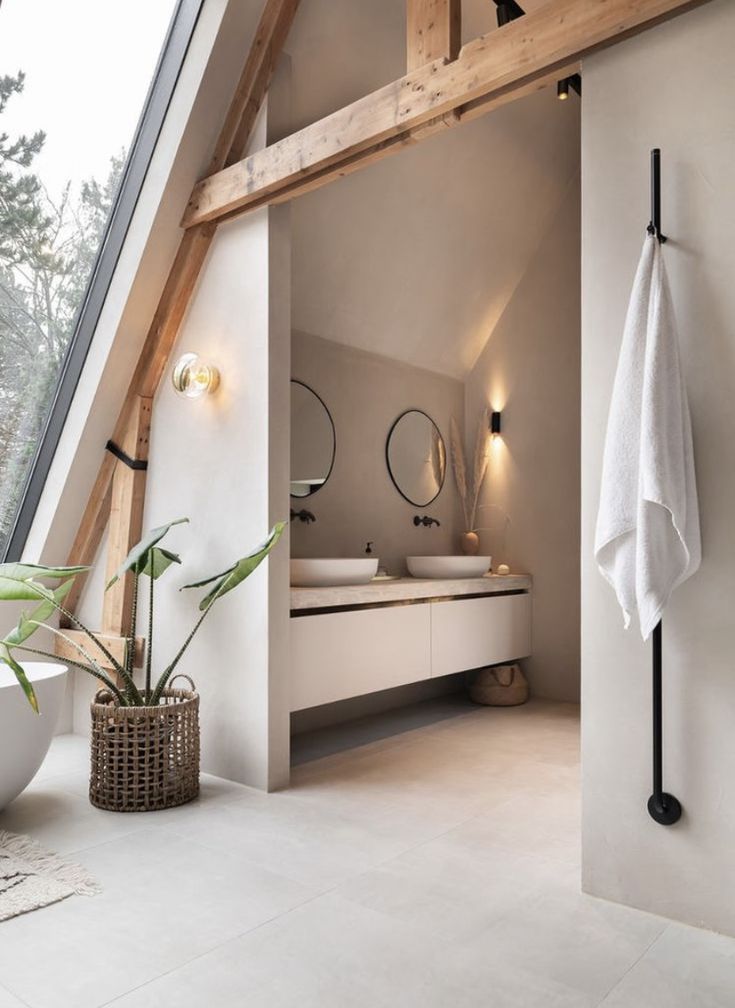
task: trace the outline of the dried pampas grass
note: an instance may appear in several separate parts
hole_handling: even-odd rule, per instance
[[[451,457],[457,489],[462,503],[466,527],[466,531],[472,531],[475,525],[480,493],[488,465],[487,452],[489,432],[489,412],[487,408],[482,411],[478,422],[471,475],[468,481],[466,460],[458,425],[452,416],[450,424],[450,443]]]
[[[463,508],[466,528],[469,531],[470,525],[468,511],[468,493],[465,458],[463,445],[457,422],[454,417],[450,419],[450,452],[455,481]]]

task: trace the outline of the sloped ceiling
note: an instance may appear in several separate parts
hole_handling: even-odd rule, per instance
[[[576,96],[561,104],[550,89],[433,138],[293,202],[293,328],[460,378],[464,378],[482,351],[577,175],[579,167],[579,104]],[[302,126],[405,73],[405,0],[374,0],[369,4],[312,0],[302,5],[288,46],[292,60],[293,128]],[[465,2],[463,34],[466,40],[495,27],[495,5],[488,0]]]

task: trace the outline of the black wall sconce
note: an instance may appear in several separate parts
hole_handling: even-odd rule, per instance
[[[557,82],[557,97],[561,100],[567,100],[569,96],[569,89],[572,88],[581,98],[582,90],[582,80],[580,74],[574,74]]]
[[[497,18],[498,26],[501,27],[511,21],[523,16],[525,12],[515,0],[495,0],[497,8]]]
[[[489,429],[492,435],[499,435],[501,432],[501,412],[497,411],[492,411],[490,417]]]

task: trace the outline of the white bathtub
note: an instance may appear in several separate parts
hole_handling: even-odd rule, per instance
[[[24,661],[22,665],[34,687],[39,702],[40,714],[34,712],[13,673],[7,665],[0,663],[0,810],[20,794],[35,776],[47,753],[59,715],[64,695],[66,668],[56,664]]]

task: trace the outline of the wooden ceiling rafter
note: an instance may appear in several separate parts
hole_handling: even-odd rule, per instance
[[[550,0],[547,4],[465,45],[453,61],[445,56],[410,71],[403,77],[197,183],[181,223],[184,228],[235,217],[259,207],[290,200],[320,185],[367,165],[461,119],[466,110],[480,115],[499,104],[529,92],[534,87],[578,72],[581,58],[704,3],[708,0]]]

